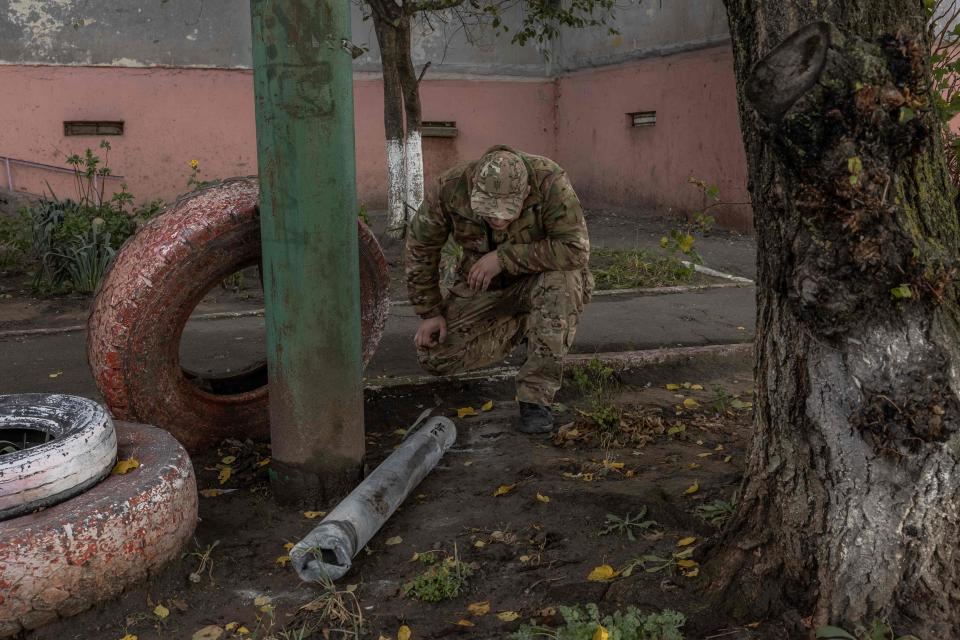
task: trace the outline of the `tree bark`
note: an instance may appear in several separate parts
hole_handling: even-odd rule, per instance
[[[406,183],[405,188],[405,220],[408,221],[419,209],[424,199],[424,169],[421,134],[421,126],[422,112],[419,91],[419,83],[411,55],[411,38],[410,17],[405,15],[406,25],[400,30],[398,70],[403,94],[404,108],[406,117],[405,170]]]
[[[930,76],[922,3],[916,0],[725,0],[731,32],[758,247],[755,430],[737,511],[711,559],[710,586],[735,613],[750,617],[782,614],[795,634],[829,623],[852,629],[879,619],[927,640],[952,637],[960,627],[960,468],[960,317],[954,285],[960,233],[931,105]]]
[[[388,215],[387,234],[394,238],[403,237],[407,218],[405,205],[407,180],[404,138],[403,107],[403,91],[400,74],[400,61],[404,55],[409,56],[409,50],[403,52],[402,24],[404,20],[400,7],[391,0],[371,0],[372,16],[381,56],[384,97],[384,116],[388,185]],[[409,32],[409,18],[405,22]]]

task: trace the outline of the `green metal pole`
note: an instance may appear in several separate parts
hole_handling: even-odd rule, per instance
[[[285,503],[316,504],[344,495],[359,481],[364,450],[363,404],[352,77],[352,57],[342,44],[350,39],[350,0],[251,0],[259,173],[261,180],[261,217],[268,360],[274,495]]]

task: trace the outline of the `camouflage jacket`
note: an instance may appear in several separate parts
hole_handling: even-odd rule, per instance
[[[495,230],[471,210],[470,198],[477,161],[461,164],[450,169],[441,176],[408,228],[406,246],[406,275],[409,297],[417,313],[424,318],[441,315],[443,307],[439,269],[441,251],[451,235],[458,263],[451,295],[473,296],[466,279],[474,263],[489,251],[497,250],[503,271],[491,285],[491,290],[509,286],[524,274],[552,271],[585,270],[585,282],[592,282],[587,266],[589,258],[589,239],[581,205],[563,169],[553,161],[541,156],[530,155],[504,147],[494,147],[517,153],[525,163],[530,177],[531,191],[524,203],[521,215],[502,231]]]

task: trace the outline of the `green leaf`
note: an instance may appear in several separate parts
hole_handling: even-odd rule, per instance
[[[899,123],[904,124],[909,122],[915,118],[916,116],[915,112],[910,108],[906,106],[902,106],[899,113]]]
[[[694,243],[694,237],[689,234],[685,234],[678,240],[678,246],[680,250],[684,253],[688,253],[692,250]]]
[[[894,299],[907,299],[913,297],[913,292],[908,284],[902,284],[897,287],[895,287],[890,290],[891,294]]]
[[[855,637],[846,631],[840,628],[831,626],[825,626],[817,629],[815,637],[821,640],[856,640]]]

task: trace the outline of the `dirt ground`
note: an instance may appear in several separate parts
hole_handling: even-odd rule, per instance
[[[615,385],[605,385],[620,416],[619,426],[600,432],[582,412],[594,413],[598,406],[568,384],[560,394],[562,435],[533,437],[516,432],[512,384],[485,382],[399,388],[367,394],[368,465],[375,466],[402,440],[402,432],[426,406],[456,418],[458,442],[355,561],[352,571],[337,584],[363,615],[363,638],[397,638],[402,624],[410,628],[413,638],[505,638],[532,619],[549,626],[558,624],[557,605],[597,603],[605,613],[631,605],[646,611],[677,610],[686,615],[685,639],[785,637],[764,626],[739,628],[707,607],[694,569],[719,530],[698,516],[696,509],[719,500],[729,501],[739,483],[750,429],[751,363],[726,359],[619,372]],[[194,459],[200,489],[228,489],[232,492],[200,499],[200,521],[192,544],[181,560],[111,603],[23,636],[33,640],[119,640],[132,633],[140,640],[188,638],[207,625],[228,629],[221,638],[344,638],[314,612],[298,610],[323,592],[318,586],[302,583],[283,559],[286,544],[296,542],[318,522],[300,511],[278,507],[271,498],[269,484],[268,444],[225,443],[220,449]],[[462,594],[445,602],[425,603],[404,594],[403,585],[426,569],[414,556],[429,551],[456,557],[474,569]],[[621,518],[643,512],[655,525],[635,532],[635,541],[618,532],[598,536],[610,514]],[[670,566],[654,572],[649,562],[624,572],[634,559],[646,554],[668,558]],[[587,577],[602,564],[627,574],[600,583]],[[221,486],[216,465],[233,455],[234,476]],[[488,614],[470,614],[469,604],[488,601]],[[457,420],[457,408],[474,407],[478,415]],[[161,619],[154,611],[159,603],[170,613]],[[676,553],[694,563],[676,563]],[[504,495],[493,496],[504,485],[510,488]]]

